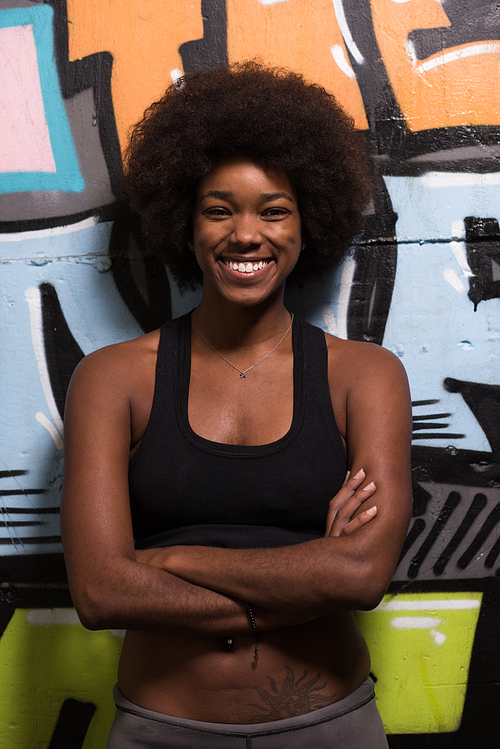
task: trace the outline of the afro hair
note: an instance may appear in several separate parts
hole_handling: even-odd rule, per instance
[[[142,238],[146,252],[166,263],[181,288],[193,287],[203,279],[193,254],[188,250],[197,189],[201,179],[221,162],[233,158],[247,158],[260,166],[284,171],[297,192],[305,248],[292,274],[295,280],[302,280],[335,267],[346,254],[354,237],[360,230],[370,197],[372,181],[367,162],[365,139],[331,94],[318,85],[306,82],[301,75],[282,68],[270,68],[256,61],[186,75],[167,89],[163,97],[147,109],[142,120],[133,129],[126,157],[124,196],[133,212],[139,214]]]

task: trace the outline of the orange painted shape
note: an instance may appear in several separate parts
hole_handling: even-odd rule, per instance
[[[396,98],[411,131],[420,131],[433,128],[466,125],[500,125],[500,41],[476,42],[447,49],[425,60],[415,60],[406,48],[408,35],[414,29],[450,26],[450,22],[438,0],[425,0],[402,2],[391,0],[371,0],[374,28],[381,54]]]
[[[360,92],[355,77],[350,77],[339,67],[332,53],[332,47],[346,69],[350,68],[341,33],[334,12],[332,0],[286,0],[265,4],[256,0],[227,0],[228,28],[228,55],[231,62],[257,57],[273,65],[282,65],[303,74],[307,80],[316,82],[335,95],[341,105],[354,119],[357,127],[366,129],[368,125]]]
[[[126,145],[128,131],[133,124],[138,121],[149,104],[160,97],[168,85],[172,82],[171,71],[175,69],[183,70],[178,48],[182,43],[203,37],[203,24],[201,14],[201,0],[175,2],[169,0],[67,0],[69,28],[69,56],[72,61],[100,51],[108,51],[113,55],[112,94],[117,127],[122,148]]]

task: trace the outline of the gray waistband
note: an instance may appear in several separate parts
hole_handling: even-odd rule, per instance
[[[119,710],[153,721],[176,726],[193,731],[230,736],[247,735],[262,736],[291,731],[332,721],[362,707],[375,698],[372,678],[367,678],[355,691],[346,697],[330,705],[305,714],[277,721],[263,723],[243,724],[232,724],[205,722],[175,717],[143,708],[129,701],[123,694],[116,684],[113,693],[116,706]]]

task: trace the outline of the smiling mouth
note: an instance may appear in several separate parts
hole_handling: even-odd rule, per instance
[[[229,261],[223,260],[224,264],[232,270],[238,271],[242,273],[248,273],[255,272],[264,268],[268,265],[270,261],[248,262],[236,262],[228,260]]]

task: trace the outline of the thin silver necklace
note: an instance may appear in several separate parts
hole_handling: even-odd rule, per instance
[[[250,367],[245,370],[242,370],[232,363],[213,346],[200,331],[192,320],[191,321],[194,328],[200,336],[216,354],[239,373],[242,379],[246,378],[246,374],[265,360],[280,346],[288,334],[293,324],[294,314],[290,312],[291,316],[291,321],[289,326],[281,339],[271,351]]]

